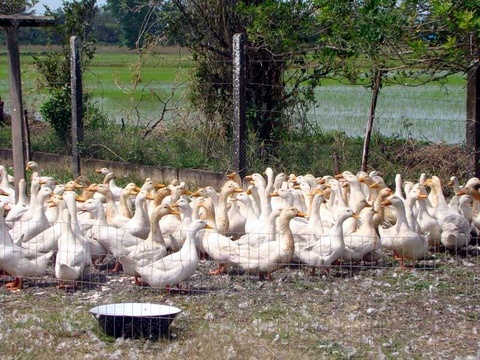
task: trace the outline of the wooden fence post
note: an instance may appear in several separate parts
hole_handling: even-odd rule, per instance
[[[479,147],[480,137],[480,103],[479,99],[480,95],[480,81],[479,66],[475,65],[468,73],[467,84],[466,117],[466,143],[468,155],[467,164],[467,177],[480,177],[480,151]]]
[[[4,124],[5,122],[4,103],[4,102],[1,98],[0,96],[0,124]]]
[[[9,26],[5,26],[5,30],[7,39],[9,77],[10,87],[11,118],[12,136],[13,165],[14,175],[14,184],[16,196],[15,201],[18,200],[19,189],[18,184],[19,180],[25,177],[26,169],[24,147],[24,128],[23,124],[24,118],[21,81],[20,64],[20,59],[17,30],[18,25],[14,23]]]
[[[233,40],[233,120],[234,152],[234,163],[235,169],[242,178],[246,175],[246,91],[246,58],[245,49],[246,35],[241,33],[234,35]]]
[[[23,106],[21,81],[20,60],[20,56],[18,40],[18,28],[21,26],[27,26],[40,27],[53,25],[55,22],[53,17],[38,17],[26,15],[0,15],[0,25],[4,28],[6,35],[8,55],[8,62],[10,89],[11,117],[12,135],[13,168],[14,170],[14,184],[16,192],[15,201],[18,201],[19,191],[19,183],[20,179],[25,178],[26,167],[25,160],[28,159],[26,140],[26,128]]]

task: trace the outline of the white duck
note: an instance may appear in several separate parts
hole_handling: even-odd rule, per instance
[[[180,250],[187,237],[189,233],[190,224],[193,222],[193,209],[188,200],[184,198],[182,198],[170,206],[174,209],[178,209],[182,215],[182,219],[179,227],[175,229],[172,233],[168,235],[168,239],[165,238],[166,247],[171,249],[175,252]]]
[[[264,280],[265,276],[268,280],[272,280],[271,276],[272,272],[289,265],[293,258],[295,250],[293,234],[290,228],[290,221],[296,217],[305,217],[308,215],[293,207],[282,209],[277,226],[279,235],[277,239],[273,241],[265,242],[255,246],[243,246],[239,247],[237,252],[230,254],[229,263],[251,274],[258,274],[260,280]]]
[[[236,245],[241,246],[246,246],[244,245],[253,246],[257,246],[261,244],[266,242],[275,241],[277,236],[276,225],[277,220],[281,213],[283,209],[279,208],[274,208],[271,213],[268,222],[264,224],[263,228],[257,232],[252,232],[244,235],[235,241]]]
[[[216,230],[221,234],[228,236],[234,235],[230,229],[230,219],[228,213],[228,206],[227,204],[229,197],[235,193],[243,192],[243,189],[236,187],[235,182],[226,182],[222,187],[219,194],[219,201],[218,205],[215,209],[215,214]]]
[[[258,217],[254,210],[250,196],[247,194],[248,190],[246,192],[238,193],[235,198],[235,201],[239,204],[239,208],[242,213],[245,220],[245,233],[248,234],[253,232],[256,228],[256,222],[258,221]]]
[[[88,199],[79,206],[79,210],[88,212],[91,216],[87,225],[86,219],[83,219],[82,229],[85,235],[85,240],[89,247],[92,260],[103,259],[108,254],[108,250],[98,241],[94,234],[98,235],[99,229],[103,227],[110,228],[106,221],[103,204],[100,198],[93,198]],[[116,236],[119,232],[113,228]]]
[[[295,246],[297,248],[302,248],[311,244],[315,242],[318,238],[322,236],[325,232],[322,222],[320,211],[321,206],[324,200],[324,195],[323,191],[318,189],[314,189],[310,195],[314,199],[310,201],[310,208],[308,214],[308,223],[302,228],[294,234]]]
[[[390,188],[386,187],[380,190],[379,190],[378,194],[373,203],[372,206],[376,213],[374,216],[374,226],[377,228],[384,225],[386,223],[391,226],[396,223],[396,214],[393,208],[389,207],[385,208],[386,207],[381,204],[388,199],[387,198],[391,196],[393,192]]]
[[[32,179],[30,186],[30,198],[27,207],[27,211],[23,212],[23,213],[20,218],[20,220],[25,221],[30,220],[35,212],[36,198],[41,187],[40,181],[39,177]],[[7,214],[6,222],[12,226],[13,226],[13,222],[19,220],[17,219],[10,219]]]
[[[48,176],[41,176],[41,171],[40,167],[38,163],[34,161],[29,161],[26,166],[26,170],[31,170],[31,179],[38,178],[41,182],[45,182],[48,178]]]
[[[116,184],[115,179],[117,178],[116,175],[107,168],[102,168],[100,169],[96,169],[95,172],[104,175],[103,184],[105,184],[109,188],[112,193],[112,197],[114,201],[119,201],[121,196],[122,192],[123,189]]]
[[[394,226],[387,228],[379,227],[379,231],[383,248],[393,251],[395,257],[400,260],[402,269],[404,266],[404,260],[407,259],[415,261],[426,258],[428,251],[428,238],[416,232],[409,225],[406,216],[405,206],[403,200],[394,195],[383,202],[383,206],[391,206],[395,207],[397,215],[397,221]]]
[[[128,233],[126,229],[122,229],[112,226],[107,223],[103,205],[100,199],[89,199],[84,207],[84,209],[92,213],[96,219],[94,223],[85,235],[91,246],[95,246],[98,242],[101,246],[98,251],[98,252],[91,248],[92,255],[96,254],[100,255],[111,254],[117,259],[121,256],[129,252],[129,248],[133,248],[141,242],[146,241]],[[115,272],[119,270],[120,263],[118,263],[112,271]]]
[[[360,181],[355,175],[345,170],[342,174],[344,180],[348,182],[350,191],[347,201],[347,206],[353,210],[357,215],[368,203]]]
[[[253,183],[258,192],[258,196],[260,209],[259,218],[262,222],[267,222],[269,217],[272,210],[272,205],[271,200],[270,193],[267,193],[266,188],[266,182],[262,175],[258,173],[253,173],[255,174],[245,176],[245,179]]]
[[[115,227],[120,228],[126,224],[130,219],[129,217],[122,215],[119,211],[112,192],[107,185],[103,184],[96,184],[90,189],[97,192],[101,194],[105,197],[106,203],[105,211],[107,222],[110,225]]]
[[[331,191],[330,194],[330,198],[327,204],[329,209],[331,213],[330,215],[332,219],[328,221],[333,221],[332,225],[326,227],[330,228],[334,226],[343,209],[349,209],[347,202],[344,197],[344,188],[341,182],[336,179],[331,179],[328,183]],[[357,230],[358,226],[357,218],[352,216],[345,219],[342,224],[344,235],[350,234]],[[322,213],[322,220],[324,220],[324,213]],[[344,183],[348,185],[348,182],[344,182]]]
[[[135,197],[135,211],[133,217],[122,226],[122,229],[126,229],[128,233],[132,235],[143,239],[147,238],[150,232],[150,219],[147,210],[146,204],[147,200],[153,200],[155,197],[145,190],[141,190]]]
[[[138,193],[141,189],[134,183],[128,183],[122,190],[119,202],[118,203],[118,213],[130,219],[133,217],[134,211],[134,203],[132,200]]]
[[[35,210],[31,220],[19,220],[15,222],[11,232],[12,237],[17,245],[18,245],[31,239],[51,226],[45,213],[45,208],[46,202],[50,197],[53,191],[49,188],[45,187],[40,189],[35,199]]]
[[[278,192],[270,194],[271,197],[275,197],[278,196],[282,198],[284,202],[280,206],[280,208],[296,207],[297,209],[301,209],[295,205],[295,200],[294,191],[291,189],[279,189]],[[308,225],[308,221],[303,217],[295,218],[290,222],[290,228],[294,234],[299,234],[304,233],[305,229]],[[277,221],[281,221],[279,217]]]
[[[215,207],[217,207],[218,206],[219,196],[217,192],[213,187],[209,186],[205,187],[201,187],[197,189],[194,193],[191,194],[192,198],[207,198],[207,197],[211,198]]]
[[[4,285],[10,290],[17,290],[22,289],[23,285],[22,278],[27,277],[43,276],[46,272],[48,264],[53,254],[53,251],[44,254],[29,250],[13,244],[0,243],[0,269],[2,269],[15,278],[13,282]]]
[[[302,248],[296,248],[295,255],[298,260],[311,267],[311,272],[313,276],[315,272],[315,268],[324,267],[325,271],[329,272],[331,264],[342,257],[345,251],[344,235],[343,230],[343,223],[351,217],[359,217],[350,208],[346,207],[337,211],[336,221],[331,229],[312,244]]]
[[[15,195],[15,190],[10,184],[9,179],[9,175],[5,166],[1,165],[0,166],[0,189],[2,189],[6,194],[6,196],[8,196],[11,203],[14,203],[16,194]]]
[[[480,234],[480,229],[476,225],[474,221],[474,205],[476,201],[473,196],[466,194],[462,194],[464,195],[460,195],[459,200],[458,209],[460,214],[464,216],[469,223],[471,228],[470,235],[477,238]]]
[[[235,198],[236,198],[237,193],[230,197],[227,203],[229,222],[229,229],[227,235],[231,235],[232,239],[237,239],[242,236],[246,233],[245,229],[246,225],[246,219],[241,212],[238,204]]]
[[[26,191],[27,184],[25,179],[20,179],[18,185],[19,191],[18,195],[18,199],[16,203],[10,201],[11,204],[15,203],[11,208],[7,215],[5,219],[8,222],[13,222],[19,220],[22,216],[28,210],[29,206],[29,202],[28,197]]]
[[[460,214],[450,214],[445,217],[442,224],[441,243],[448,251],[456,253],[461,249],[470,243],[472,229],[471,224],[465,216],[459,213]],[[471,198],[470,195],[461,195],[459,201],[462,208],[469,210],[467,202],[471,202]]]
[[[159,260],[147,265],[136,264],[135,271],[140,275],[143,281],[152,287],[165,287],[169,288],[174,286],[178,286],[183,282],[189,279],[194,275],[198,265],[199,260],[197,250],[195,237],[199,230],[211,228],[203,220],[196,220],[190,224],[187,238],[179,251],[164,257]]]
[[[361,223],[360,227],[353,233],[344,237],[345,249],[342,259],[348,261],[355,262],[359,262],[366,259],[371,259],[373,253],[381,256],[379,250],[381,246],[380,238],[374,225],[373,217],[377,213],[373,208],[370,207],[363,209],[360,215]]]
[[[9,201],[5,199],[0,199],[0,244],[6,244],[11,245],[13,244],[13,240],[10,234],[7,230],[6,224],[4,216],[6,212],[10,211],[11,207]]]
[[[76,281],[91,273],[91,259],[90,252],[86,245],[81,238],[76,236],[72,230],[71,217],[70,213],[68,209],[64,209],[61,216],[68,221],[62,222],[61,236],[58,241],[58,251],[56,256],[55,271],[55,275],[60,283],[57,287],[63,289],[74,288]],[[66,284],[66,282],[73,282],[73,284]]]
[[[428,209],[434,213],[432,215],[436,218],[441,226],[445,217],[452,214],[458,213],[457,211],[449,207],[445,197],[443,191],[440,178],[436,176],[432,176],[424,181],[423,185],[430,188],[431,190],[428,196],[428,199],[433,207]]]
[[[433,247],[437,247],[440,245],[441,231],[442,233],[441,227],[439,223],[436,218],[431,215],[428,211],[427,204],[427,198],[426,193],[424,189],[422,189],[423,185],[420,185],[421,192],[421,196],[418,196],[417,203],[417,216],[416,218],[419,225],[420,225],[421,233],[429,233],[429,246]]]
[[[62,223],[69,219],[62,219],[62,214],[63,210],[67,208],[62,196],[58,195],[53,195],[49,201],[49,208],[54,208],[60,215],[57,217],[57,221],[53,225],[26,242],[22,242],[21,246],[32,251],[36,251],[38,253],[46,253],[50,251],[57,251],[58,243],[58,239],[60,238],[62,229]]]
[[[123,266],[123,270],[125,274],[135,277],[135,282],[137,285],[141,285],[140,276],[135,270],[136,266],[143,267],[160,259],[166,255],[167,251],[166,246],[159,224],[161,218],[169,214],[179,214],[179,212],[174,210],[167,204],[161,204],[150,214],[150,233],[146,240],[141,241],[135,246],[128,249],[128,253],[119,257],[119,261]],[[131,266],[133,263],[135,266]]]
[[[218,263],[217,269],[210,271],[210,274],[215,275],[220,274],[226,271],[226,267],[232,254],[238,250],[238,244],[229,237],[219,233],[216,229],[215,216],[215,210],[212,202],[210,198],[203,198],[195,204],[197,206],[203,208],[206,216],[205,221],[211,228],[199,231],[196,236],[197,248],[202,255],[208,254],[210,258]]]

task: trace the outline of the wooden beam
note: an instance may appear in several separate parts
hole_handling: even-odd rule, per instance
[[[8,27],[12,26],[17,28],[21,26],[28,27],[38,27],[53,26],[55,23],[55,18],[50,16],[41,16],[19,15],[0,15],[0,26],[4,27]]]

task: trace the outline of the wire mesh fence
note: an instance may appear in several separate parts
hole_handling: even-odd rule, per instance
[[[405,260],[404,268],[399,258],[427,244],[423,238],[412,247],[386,248],[380,244],[407,241],[403,232],[390,236],[378,228],[368,236],[342,238],[344,245],[339,244],[340,232],[324,239],[334,221],[333,212],[322,214],[327,221],[321,233],[320,225],[290,234],[277,224],[258,223],[259,206],[250,217],[251,231],[218,233],[192,241],[186,228],[169,234],[156,220],[140,238],[138,228],[115,227],[105,204],[87,203],[58,217],[54,207],[45,211],[46,219],[12,223],[1,229],[0,267],[4,270],[0,327],[0,342],[6,358],[25,353],[41,359],[49,350],[60,356],[67,352],[74,358],[158,358],[159,353],[170,357],[219,358],[307,358],[463,358],[480,356],[478,329],[480,317],[478,244],[475,237],[461,247],[448,250],[432,243],[415,261]],[[122,166],[142,164],[154,167],[193,168],[182,172],[174,171],[154,181],[184,181],[193,193],[200,186],[220,190],[219,182],[197,181],[199,169],[214,170],[225,176],[233,168],[233,148],[214,123],[203,128],[211,131],[204,136],[186,137],[195,124],[206,120],[196,114],[189,116],[166,110],[169,90],[148,83],[135,98],[128,92],[118,101],[100,95],[96,99],[116,125],[97,129],[86,127],[81,151],[83,160],[101,160]],[[393,188],[396,165],[402,164],[404,179],[416,183],[426,169],[440,173],[442,179],[465,174],[464,132],[465,102],[462,86],[442,93],[435,86],[414,88],[394,87],[382,90],[375,126],[376,133],[404,141],[393,152],[388,138],[373,139],[368,170],[381,170],[388,185]],[[267,166],[287,175],[312,173],[317,179],[360,168],[370,93],[362,87],[327,86],[317,91],[319,103],[297,127],[306,135],[280,141],[251,141],[246,148],[247,170],[262,174]],[[62,146],[41,134],[52,130],[37,120],[31,120],[32,151],[45,151]],[[122,183],[142,183],[150,173],[134,169],[126,173],[116,172]],[[151,322],[165,315],[164,309],[144,307],[146,303],[166,305],[168,324]],[[293,203],[305,213],[313,205],[308,197]],[[346,244],[366,249],[364,254],[344,253]],[[329,250],[344,250],[328,259],[319,255]],[[250,184],[244,182],[242,194],[253,201],[256,194],[246,195]],[[189,207],[196,201],[192,194],[183,197]],[[106,304],[127,304],[120,308],[96,308]],[[167,215],[178,226],[185,217]],[[162,329],[158,342],[143,342],[157,338],[154,328]],[[446,194],[453,198],[456,190],[443,186]],[[121,340],[113,341],[103,333],[110,331]],[[137,210],[141,208],[131,197],[127,203]],[[244,207],[237,217],[250,218]],[[434,142],[434,146],[416,142],[420,139]],[[110,324],[107,315],[121,315]],[[179,93],[187,90],[185,86],[174,85]],[[347,143],[342,133],[357,139]],[[134,341],[121,341],[122,337],[142,338]],[[136,325],[129,320],[148,317]],[[91,183],[105,181],[99,174]],[[283,234],[282,247],[275,233]],[[343,188],[344,197],[353,189]],[[89,217],[85,211],[104,218]],[[163,235],[158,239],[158,224]],[[170,316],[171,309],[181,311]],[[271,244],[260,248],[259,242]],[[233,203],[241,202],[240,194]],[[176,122],[178,127],[166,127]]]
[[[271,357],[292,358],[300,353],[307,358],[390,356],[405,358],[424,356],[439,358],[478,356],[479,347],[477,330],[479,321],[479,249],[476,236],[447,249],[439,239],[429,243],[431,234],[407,234],[409,228],[401,230],[394,236],[392,231],[402,224],[399,214],[396,226],[386,222],[377,227],[370,223],[377,212],[366,207],[359,220],[349,211],[334,210],[324,211],[326,204],[320,202],[319,219],[311,212],[308,220],[298,208],[308,211],[308,200],[294,208],[274,205],[270,219],[259,226],[251,208],[242,206],[255,196],[240,191],[230,206],[239,206],[240,212],[229,218],[231,226],[241,214],[244,219],[244,231],[222,234],[206,225],[215,220],[209,212],[212,207],[205,198],[185,194],[174,208],[157,206],[142,237],[138,227],[115,227],[107,222],[120,215],[106,212],[100,199],[78,200],[66,193],[56,203],[71,202],[70,207],[58,212],[48,230],[39,231],[46,223],[33,220],[12,222],[8,215],[0,219],[3,223],[0,266],[5,272],[0,327],[6,356],[27,352],[41,357],[46,345],[58,354],[67,346],[72,358],[81,357],[95,349],[95,356],[108,357],[117,351],[119,356],[195,355],[199,358],[208,358],[214,350],[219,357]],[[137,199],[138,194],[129,196],[137,205],[155,201],[151,199]],[[183,223],[198,210],[197,216],[205,219]],[[315,220],[314,232],[304,229]],[[374,231],[359,230],[358,222]],[[172,209],[183,207],[182,216]],[[271,204],[281,204],[276,195]],[[111,335],[121,340],[108,342]],[[344,223],[337,228],[331,221]]]

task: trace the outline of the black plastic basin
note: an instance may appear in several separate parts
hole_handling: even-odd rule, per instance
[[[89,310],[96,317],[99,322],[100,326],[108,336],[130,338],[143,338],[153,340],[158,339],[160,336],[165,337],[170,337],[169,327],[173,320],[181,311],[179,308],[168,305],[145,303],[119,303],[115,304],[100,305]]]

